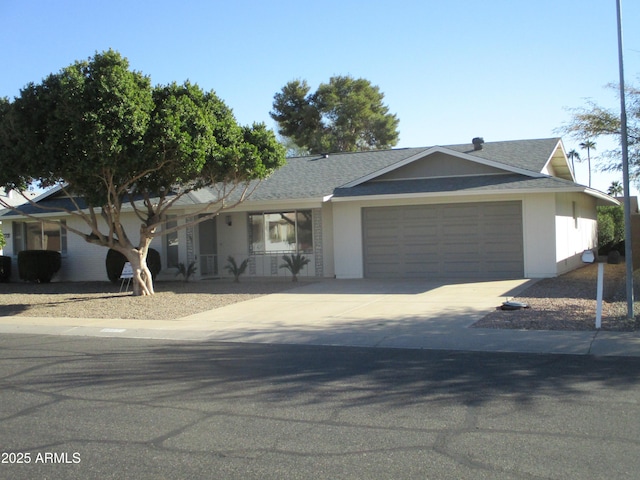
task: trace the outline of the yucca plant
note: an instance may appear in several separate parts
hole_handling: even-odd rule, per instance
[[[289,270],[292,274],[292,282],[298,282],[297,276],[300,272],[304,266],[310,263],[310,259],[305,257],[300,254],[295,254],[290,256],[289,255],[285,255],[282,257],[285,263],[279,266],[281,268],[285,268]]]
[[[190,277],[194,275],[197,269],[195,260],[194,262],[193,260],[189,265],[187,268],[183,263],[179,263],[178,267],[178,271],[175,276],[182,275],[183,275],[185,283],[186,282],[188,282]]]
[[[237,264],[233,256],[229,256],[227,260],[228,264],[224,267],[229,273],[233,274],[235,283],[239,283],[239,278],[245,271],[249,263],[249,259],[248,258],[241,262],[239,266]]]

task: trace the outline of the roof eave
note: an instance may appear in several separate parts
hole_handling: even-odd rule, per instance
[[[586,187],[581,186],[569,187],[557,188],[538,188],[502,190],[492,189],[472,191],[468,190],[441,192],[419,192],[399,194],[384,194],[353,196],[346,196],[344,197],[334,196],[330,202],[370,201],[379,200],[387,200],[391,198],[402,199],[432,198],[443,197],[486,196],[495,195],[505,196],[512,195],[536,194],[543,193],[584,193],[596,198],[599,206],[604,205],[620,205],[619,201],[600,191]]]

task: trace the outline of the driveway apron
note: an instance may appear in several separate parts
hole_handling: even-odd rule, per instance
[[[450,348],[457,343],[456,338],[469,326],[506,300],[526,288],[531,282],[524,279],[481,282],[398,280],[329,280],[308,284],[283,293],[274,294],[187,317],[181,320],[196,323],[205,322],[211,327],[209,339],[225,341],[363,346],[379,346],[419,348],[439,343],[439,348]]]

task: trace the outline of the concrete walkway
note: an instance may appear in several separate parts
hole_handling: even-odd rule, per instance
[[[0,317],[0,332],[95,336],[118,336],[122,337],[280,344],[297,344],[509,352],[640,356],[640,333],[593,331],[572,332],[481,329],[468,327],[506,300],[516,295],[531,283],[526,280],[512,280],[469,283],[421,281],[327,280],[300,286],[287,292],[269,295],[171,321],[149,320],[18,317]]]

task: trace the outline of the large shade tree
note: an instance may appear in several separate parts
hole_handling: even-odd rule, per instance
[[[329,83],[321,84],[315,93],[310,93],[310,87],[305,80],[296,80],[288,83],[274,96],[273,109],[269,114],[278,123],[278,134],[291,140],[299,147],[313,153],[347,152],[390,148],[397,144],[399,137],[398,127],[399,121],[396,115],[389,113],[389,109],[383,102],[384,96],[377,86],[372,85],[368,80],[346,76],[331,77]]]
[[[150,243],[154,238],[211,218],[245,199],[258,180],[264,178],[284,163],[284,149],[263,123],[245,127],[238,125],[229,108],[212,92],[207,92],[190,83],[152,86],[149,77],[130,69],[128,61],[116,52],[109,50],[84,61],[79,61],[36,84],[28,84],[12,102],[5,98],[0,101],[0,185],[20,191],[35,183],[42,188],[56,187],[67,197],[72,206],[55,208],[79,220],[87,227],[77,228],[77,222],[61,222],[61,226],[94,244],[114,249],[125,255],[134,270],[134,295],[149,295],[154,293],[151,275],[145,263]],[[203,188],[210,188],[217,193],[215,200],[190,213],[172,228],[167,228],[166,214],[186,193]],[[124,228],[122,214],[127,211],[135,212],[140,224],[137,242]]]
[[[599,138],[611,138],[620,143],[621,138],[621,124],[619,112],[603,107],[592,101],[588,101],[585,106],[570,109],[571,119],[564,125],[557,130],[561,133],[568,135],[581,142],[581,147],[585,148]],[[629,172],[636,185],[640,186],[640,89],[628,85],[625,89],[628,135]],[[606,171],[620,171],[622,167],[622,157],[620,148],[603,151],[599,157],[601,162],[600,169]],[[618,85],[611,85],[609,87],[618,90]]]

